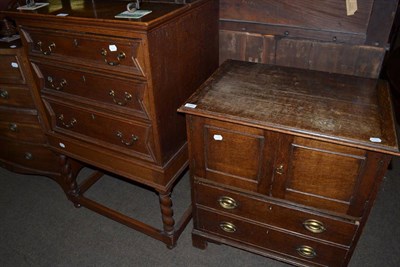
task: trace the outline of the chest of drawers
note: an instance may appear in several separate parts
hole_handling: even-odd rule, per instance
[[[230,245],[299,266],[343,266],[347,265],[371,209],[380,183],[392,155],[399,155],[397,139],[393,120],[390,96],[386,83],[378,80],[236,61],[226,61],[196,93],[180,109],[187,117],[192,187],[194,227],[192,234],[194,246],[204,249],[209,241]]]
[[[55,178],[60,176],[60,173],[56,154],[49,150],[46,140],[44,132],[40,124],[40,118],[33,98],[31,89],[32,77],[25,54],[19,41],[15,41],[8,43],[0,43],[0,148],[0,165],[11,170],[28,174],[41,174]]]
[[[16,20],[36,79],[38,97],[43,106],[47,135],[51,148],[60,155],[63,169],[63,187],[71,200],[78,206],[82,205],[130,226],[164,242],[169,246],[174,246],[177,238],[191,217],[190,206],[179,223],[175,225],[170,194],[180,175],[188,165],[185,119],[182,114],[178,114],[176,110],[184,101],[218,66],[218,2],[209,0],[191,1],[187,4],[144,2],[140,8],[153,11],[140,19],[117,19],[113,17],[126,9],[126,1],[98,1],[82,6],[80,1],[51,1],[48,6],[34,12],[5,12]],[[159,194],[163,226],[161,230],[119,213],[87,198],[84,193],[98,179],[92,177],[83,184],[77,184],[76,177],[82,164],[87,164],[150,187]],[[59,14],[68,14],[68,16],[55,16]]]

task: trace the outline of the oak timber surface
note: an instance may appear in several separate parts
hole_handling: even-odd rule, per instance
[[[392,109],[387,86],[379,80],[354,77],[315,71],[236,61],[227,61],[213,78],[208,80],[204,86],[206,90],[199,90],[186,102],[198,105],[195,109],[183,108],[185,112],[198,115],[205,114],[212,115],[220,119],[228,120],[234,118],[250,125],[266,128],[273,127],[281,131],[293,133],[299,135],[310,135],[318,139],[327,139],[374,150],[398,153],[396,133],[393,124]],[[374,143],[369,140],[372,137],[381,139],[381,143]]]

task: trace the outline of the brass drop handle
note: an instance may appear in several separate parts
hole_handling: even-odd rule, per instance
[[[16,132],[18,128],[17,124],[15,123],[10,123],[9,126],[9,130],[13,132]]]
[[[119,131],[118,130],[116,135],[119,139],[120,137],[121,143],[122,143],[127,146],[130,146],[134,144],[132,143],[134,143],[140,138],[137,136],[132,134],[130,140],[126,141],[123,138],[123,133]]]
[[[303,224],[304,228],[309,231],[313,233],[321,233],[327,230],[323,223],[317,220],[313,219],[309,219],[303,222]]]
[[[64,127],[69,128],[73,127],[77,122],[78,121],[74,118],[71,119],[69,123],[65,123],[64,120],[64,115],[62,114],[60,114],[58,118],[61,122]]]
[[[33,159],[33,155],[31,153],[27,152],[24,154],[25,159],[28,160],[32,160]]]
[[[112,97],[114,103],[121,106],[125,106],[132,98],[132,95],[130,93],[126,92],[124,93],[125,97],[122,101],[117,100],[115,96],[115,92],[114,90],[110,90],[109,95],[110,96]]]
[[[48,46],[46,51],[45,52],[42,48],[43,43],[40,41],[39,40],[36,44],[42,54],[47,55],[51,55],[52,51],[56,46],[57,45],[53,42]]]
[[[118,61],[108,61],[106,57],[107,57],[108,53],[106,49],[103,48],[101,52],[101,54],[104,58],[105,63],[106,63],[111,66],[115,66],[119,65],[121,60],[126,58],[126,54],[123,52],[119,52],[116,58],[117,58]]]
[[[234,209],[238,207],[238,204],[235,199],[232,198],[227,196],[221,196],[218,200],[219,205],[223,208],[226,209],[230,210]]]
[[[315,249],[309,246],[303,245],[302,245],[296,249],[299,255],[305,258],[311,259],[316,257],[317,255]]]
[[[54,79],[50,76],[48,76],[47,79],[50,84],[51,87],[56,90],[59,91],[62,89],[63,89],[63,87],[67,85],[67,83],[66,79],[61,79],[61,80],[57,86],[54,82]]]
[[[222,230],[228,233],[233,233],[237,231],[237,230],[236,226],[232,223],[228,222],[221,222],[220,225],[219,225]]]
[[[275,169],[275,173],[279,175],[283,175],[284,173],[284,165],[282,164],[280,165]]]
[[[1,88],[0,93],[0,97],[4,99],[8,99],[9,98],[9,94],[7,90],[2,90]]]

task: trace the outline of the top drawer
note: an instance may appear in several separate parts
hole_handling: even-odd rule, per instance
[[[17,56],[18,55],[0,55],[0,83],[22,84],[26,84],[25,78],[21,69],[21,65]]]
[[[142,76],[146,76],[145,72],[143,55],[141,47],[141,39],[131,39],[113,38],[102,36],[87,34],[74,33],[63,31],[59,31],[40,29],[23,28],[22,31],[24,37],[29,44],[29,55],[40,56],[65,61],[102,69],[115,71]]]

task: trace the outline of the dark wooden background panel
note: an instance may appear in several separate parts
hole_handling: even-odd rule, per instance
[[[346,11],[346,1],[342,0],[304,0],[300,1],[286,0],[282,0],[278,1],[274,0],[220,0],[221,11],[220,15],[221,19],[232,20],[252,21],[260,23],[279,25],[288,25],[296,27],[321,30],[360,33],[365,33],[367,29],[370,13],[374,0],[368,0],[358,1],[358,10],[353,16],[347,16]]]

